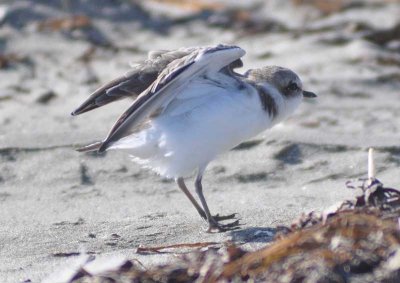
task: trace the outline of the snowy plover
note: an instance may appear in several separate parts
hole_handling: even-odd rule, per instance
[[[238,224],[238,221],[224,225],[217,221],[234,218],[234,214],[224,217],[212,216],[204,196],[202,186],[202,178],[207,165],[221,153],[271,127],[291,114],[299,105],[303,97],[317,97],[314,93],[303,90],[300,78],[292,71],[283,67],[271,66],[247,71],[244,75],[234,72],[234,69],[243,65],[240,59],[246,52],[238,46],[216,45],[218,46],[185,48],[171,51],[154,51],[149,53],[147,60],[135,66],[125,75],[110,82],[97,90],[80,106],[71,115],[77,115],[125,97],[135,97],[134,102],[119,118],[103,141],[83,147],[78,151],[96,151],[101,152],[111,149],[126,150],[136,162],[168,178],[173,178],[195,207],[198,212],[208,223],[208,231],[217,230],[222,231]],[[201,206],[185,186],[184,178],[196,171],[197,175],[195,182],[195,190],[200,200]]]

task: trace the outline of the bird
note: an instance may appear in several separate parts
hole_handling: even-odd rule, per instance
[[[291,70],[280,66],[268,66],[256,69],[250,69],[242,74],[234,70],[243,66],[242,58],[246,52],[240,46],[222,44],[212,46],[184,47],[173,50],[149,51],[147,59],[135,65],[125,74],[98,88],[77,108],[71,114],[75,116],[124,98],[131,97],[133,101],[117,120],[106,137],[102,140],[77,149],[81,152],[96,151],[100,153],[109,150],[122,150],[129,154],[136,163],[155,172],[163,177],[174,180],[193,205],[199,214],[208,224],[207,232],[222,232],[239,226],[238,220],[227,224],[222,224],[222,220],[235,219],[235,214],[224,216],[212,215],[203,192],[202,180],[208,164],[222,153],[229,150],[280,122],[293,113],[304,98],[314,98],[317,94],[304,90],[299,76]],[[185,179],[196,174],[194,185],[200,204],[185,185]]]

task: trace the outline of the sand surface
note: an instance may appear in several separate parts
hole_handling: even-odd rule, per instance
[[[323,209],[354,194],[343,185],[348,180],[366,176],[367,148],[373,146],[376,150],[377,177],[388,186],[398,186],[400,182],[400,7],[399,1],[343,1],[343,6],[323,7],[301,4],[292,4],[314,1],[250,1],[241,7],[232,5],[233,1],[221,1],[208,7],[192,5],[183,7],[149,1],[142,5],[134,5],[129,1],[58,1],[33,1],[21,0],[0,2],[0,55],[10,59],[0,70],[0,282],[39,282],[51,275],[57,274],[77,261],[78,254],[84,251],[97,257],[122,256],[139,259],[147,265],[171,260],[171,255],[144,256],[134,253],[137,247],[191,242],[232,240],[250,249],[256,249],[271,240],[278,225],[287,225],[302,212]],[[242,225],[239,230],[223,233],[207,234],[205,224],[175,184],[139,167],[121,152],[110,152],[102,155],[77,153],[75,147],[103,138],[119,115],[131,103],[127,99],[75,118],[68,114],[100,85],[129,70],[129,63],[143,59],[149,50],[221,43],[238,44],[247,51],[242,71],[265,65],[281,65],[295,70],[304,82],[305,88],[318,94],[318,100],[303,103],[294,116],[281,124],[222,156],[210,164],[204,179],[205,194],[212,212],[226,214],[237,212]],[[91,23],[73,29],[49,24],[46,20],[63,18],[78,14],[87,16]],[[193,189],[191,178],[187,184]]]

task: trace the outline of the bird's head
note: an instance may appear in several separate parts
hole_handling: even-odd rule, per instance
[[[300,104],[303,98],[314,98],[318,96],[310,91],[303,90],[303,85],[298,75],[289,69],[277,66],[269,66],[258,69],[249,70],[245,75],[249,80],[254,82],[271,96],[276,102],[282,113],[283,114],[291,114]]]

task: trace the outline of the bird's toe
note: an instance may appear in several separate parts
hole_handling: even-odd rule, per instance
[[[221,215],[217,214],[213,216],[214,220],[218,221],[222,221],[226,220],[235,219],[238,214],[236,213],[232,213],[234,214],[225,215]]]
[[[214,220],[209,222],[209,226],[207,230],[207,233],[222,232],[239,229],[240,224],[238,219],[230,223],[224,224],[218,223],[218,222]]]

